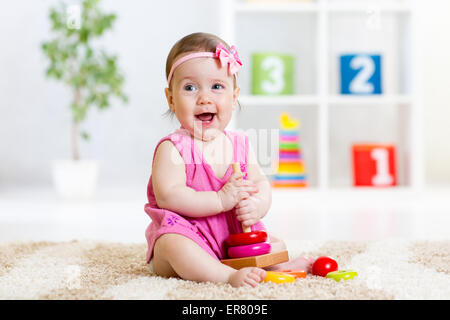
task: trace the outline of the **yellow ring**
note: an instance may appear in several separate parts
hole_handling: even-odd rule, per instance
[[[295,277],[291,275],[284,273],[280,272],[266,271],[266,276],[264,280],[264,282],[273,282],[278,284],[283,283],[288,283],[293,282],[295,281]]]

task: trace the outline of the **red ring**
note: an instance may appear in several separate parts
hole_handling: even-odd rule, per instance
[[[264,231],[251,231],[253,232],[242,233],[232,234],[228,237],[226,241],[229,246],[236,246],[252,244],[256,243],[265,242],[267,239],[267,233]]]

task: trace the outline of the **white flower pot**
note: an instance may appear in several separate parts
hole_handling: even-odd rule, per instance
[[[58,195],[63,199],[68,200],[87,200],[92,198],[96,190],[98,175],[98,162],[94,160],[55,160],[52,164],[52,173],[54,186]]]

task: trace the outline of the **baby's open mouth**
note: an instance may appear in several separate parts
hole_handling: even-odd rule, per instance
[[[217,114],[214,113],[207,112],[196,115],[195,117],[203,122],[208,122],[212,121],[215,115]]]

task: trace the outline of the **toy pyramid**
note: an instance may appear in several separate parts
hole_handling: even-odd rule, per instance
[[[300,123],[298,119],[293,119],[286,113],[282,113],[280,117],[280,127],[281,127],[279,139],[279,159],[277,167],[277,171],[272,182],[273,187],[306,187],[307,183],[305,171],[305,166],[303,158],[302,159],[301,149],[299,145],[299,129]]]

